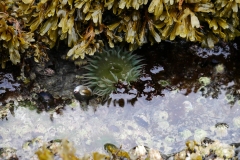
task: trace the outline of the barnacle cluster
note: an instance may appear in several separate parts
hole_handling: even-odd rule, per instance
[[[57,145],[56,146],[53,142],[52,144],[48,146],[44,145],[36,151],[36,153],[38,157],[39,160],[53,160],[54,155],[58,154],[63,160],[80,160],[75,154],[75,149],[72,144],[73,143],[70,143],[66,140],[60,140],[56,141]],[[55,149],[55,151],[52,150],[53,146]]]
[[[157,150],[150,148],[146,146],[139,145],[133,148],[128,152],[123,150],[122,147],[119,148],[112,144],[108,143],[104,145],[104,149],[108,152],[110,156],[96,152],[94,152],[90,155],[79,158],[75,155],[75,149],[72,144],[66,140],[63,140],[60,145],[56,149],[56,153],[51,152],[51,150],[45,145],[38,149],[36,153],[38,157],[38,159],[43,160],[50,160],[54,159],[53,157],[58,155],[64,160],[83,160],[87,159],[100,160],[100,159],[111,160],[125,159],[132,160],[154,160],[173,159],[177,160],[194,159],[200,160],[205,159],[221,159],[219,160],[228,159],[235,159],[238,153],[235,148],[234,144],[229,145],[221,142],[217,140],[215,141],[208,138],[203,139],[200,144],[193,140],[186,141],[186,148],[179,152],[167,155],[162,154]]]
[[[34,56],[35,60],[39,61],[44,55],[44,59],[48,59],[44,53],[44,47],[47,43],[51,47],[55,46],[59,40],[64,40],[71,48],[67,54],[67,58],[75,60],[83,59],[87,55],[93,55],[96,51],[101,50],[103,44],[102,40],[106,40],[112,49],[117,42],[126,42],[129,46],[129,50],[133,50],[146,43],[157,43],[163,40],[173,40],[177,37],[181,37],[190,41],[202,43],[202,46],[213,47],[216,42],[218,42],[220,38],[226,41],[231,40],[240,35],[239,28],[239,15],[238,11],[240,4],[239,0],[137,0],[130,1],[126,0],[98,0],[94,1],[90,0],[41,0],[37,1],[33,0],[8,0],[0,2],[0,40],[1,62],[2,68],[4,68],[6,61],[11,60],[13,64],[20,62],[21,58],[21,53]],[[32,52],[26,52],[29,47]]]
[[[7,118],[7,116],[13,109],[13,105],[10,103],[12,102],[8,103],[4,106],[5,105],[1,105],[0,112],[0,118],[2,119]]]
[[[208,138],[206,138],[201,141],[201,144],[196,142],[197,141],[190,140],[186,142],[186,149],[176,154],[175,153],[174,159],[176,160],[195,159],[200,159],[198,160],[207,159],[219,159],[221,160],[226,159],[230,159],[235,158],[235,146],[222,143],[219,141],[218,140],[214,141]]]
[[[134,147],[127,152],[121,149],[122,147],[119,148],[114,145],[110,143],[108,143],[104,145],[104,149],[111,155],[111,159],[113,160],[117,159],[121,159],[138,160],[163,160],[163,159],[160,152],[159,151],[152,148],[146,147],[148,146],[139,145],[135,147]]]
[[[104,149],[110,154],[108,155],[102,154],[98,152],[94,152],[90,155],[87,155],[79,159],[76,155],[76,151],[72,143],[67,141],[68,140],[58,140],[57,142],[57,146],[53,143],[50,145],[44,145],[38,149],[35,153],[37,156],[39,160],[53,160],[55,156],[56,157],[58,156],[60,157],[64,160],[85,160],[89,159],[98,160],[104,159],[105,160],[113,160],[122,159],[135,160],[144,159],[157,160],[161,160],[163,159],[159,151],[145,146],[140,145],[133,148],[128,152],[125,151],[121,149],[110,143],[108,143],[104,145]],[[53,152],[50,148],[54,145],[55,151]]]
[[[16,149],[9,147],[3,147],[5,148],[0,148],[0,158],[3,159],[18,159],[16,153]]]

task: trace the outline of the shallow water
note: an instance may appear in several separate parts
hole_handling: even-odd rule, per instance
[[[20,84],[15,81],[12,74],[10,73],[6,73],[0,72],[0,94],[2,94],[6,92],[7,91],[16,91],[20,85]]]
[[[190,94],[186,96],[176,91],[164,91],[165,97],[155,97],[150,101],[145,100],[146,97],[139,98],[133,106],[127,102],[128,95],[121,95],[125,100],[125,106],[121,107],[116,103],[115,107],[112,102],[108,107],[107,105],[101,106],[94,112],[89,105],[89,111],[83,111],[78,103],[68,107],[64,110],[63,115],[54,114],[53,123],[50,119],[49,113],[43,112],[39,114],[24,107],[18,107],[15,111],[15,116],[9,115],[7,120],[2,120],[0,128],[1,132],[0,147],[12,147],[18,150],[17,155],[21,155],[24,157],[33,156],[33,151],[38,145],[30,149],[22,149],[22,145],[28,140],[38,137],[45,142],[56,139],[61,139],[65,138],[74,143],[79,155],[95,151],[99,151],[104,153],[103,146],[106,143],[112,143],[118,146],[122,145],[124,149],[128,150],[137,145],[144,145],[158,149],[164,153],[171,153],[179,151],[184,148],[186,139],[194,139],[198,141],[205,137],[213,139],[218,139],[225,143],[240,142],[240,116],[239,104],[237,103],[230,109],[223,93],[218,99],[205,98],[204,102],[200,102],[202,97],[201,94]],[[222,122],[227,123],[230,127],[222,131],[217,131],[215,125]]]
[[[147,59],[143,74],[140,78],[139,82],[135,83],[130,91],[125,91],[125,88],[118,89],[118,94],[111,94],[112,101],[103,105],[99,105],[95,111],[95,107],[89,106],[87,111],[83,111],[77,101],[65,107],[61,115],[53,112],[53,122],[50,118],[50,112],[43,112],[38,114],[35,110],[30,110],[20,105],[15,102],[16,107],[13,115],[9,113],[6,119],[0,120],[0,147],[12,147],[17,149],[17,155],[27,158],[34,156],[34,152],[42,143],[36,144],[29,147],[23,147],[27,140],[31,140],[37,137],[43,142],[47,142],[51,140],[65,138],[74,143],[78,155],[83,155],[95,151],[105,153],[102,146],[106,143],[112,143],[119,147],[121,144],[123,149],[128,150],[137,145],[145,145],[157,149],[166,154],[169,153],[177,152],[184,148],[186,140],[191,139],[198,141],[205,137],[216,139],[228,144],[236,142],[240,142],[240,105],[238,87],[238,82],[239,76],[234,73],[238,72],[234,61],[229,61],[231,58],[229,54],[219,55],[205,60],[200,57],[195,55],[191,55],[194,60],[187,58],[182,61],[181,56],[169,59],[163,56],[164,52],[158,54],[157,51],[152,51],[153,56]],[[216,72],[216,68],[219,64],[224,66],[224,71],[220,73]],[[199,78],[206,77],[211,80],[207,83],[203,83]],[[152,62],[151,66],[148,61]],[[175,53],[167,53],[171,55]],[[151,58],[155,56],[159,58]]]

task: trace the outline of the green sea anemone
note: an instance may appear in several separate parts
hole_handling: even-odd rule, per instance
[[[131,81],[132,82],[137,80],[140,75],[141,69],[143,65],[143,64],[139,63],[143,60],[139,56],[128,51],[121,47],[116,47],[114,48],[104,48],[102,52],[96,54],[88,59],[88,64],[84,67],[89,71],[84,75],[85,81],[85,85],[93,89],[93,93],[97,95],[102,97],[106,97],[111,93],[116,90],[115,84],[119,82],[129,85]]]

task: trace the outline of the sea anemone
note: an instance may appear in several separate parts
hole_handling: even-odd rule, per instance
[[[99,96],[104,97],[108,97],[109,94],[116,90],[115,84],[119,82],[129,85],[131,81],[132,82],[137,80],[140,75],[141,69],[143,65],[143,64],[139,63],[143,60],[139,56],[128,51],[121,47],[116,47],[114,48],[104,48],[102,53],[98,53],[88,59],[88,64],[84,67],[86,68],[88,72],[84,75],[85,80],[85,84],[83,84],[93,89],[93,93]]]

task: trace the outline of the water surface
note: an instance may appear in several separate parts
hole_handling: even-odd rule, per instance
[[[139,82],[133,83],[131,89],[119,88],[118,93],[111,95],[111,102],[100,105],[96,109],[90,105],[87,111],[83,111],[80,105],[77,101],[65,107],[61,114],[53,113],[53,122],[50,118],[50,112],[37,113],[36,110],[30,110],[22,106],[15,101],[14,115],[9,113],[7,117],[0,121],[0,147],[12,147],[17,149],[17,155],[28,158],[34,156],[34,152],[40,145],[36,144],[29,147],[22,147],[26,142],[37,137],[43,142],[47,142],[51,140],[65,138],[74,143],[78,155],[83,155],[95,151],[105,153],[102,146],[106,143],[112,143],[119,147],[121,144],[123,149],[128,150],[137,145],[145,145],[159,150],[164,153],[171,153],[179,151],[185,147],[186,140],[191,139],[198,141],[205,137],[220,140],[225,143],[240,142],[240,103],[239,99],[240,89],[239,84],[238,55],[234,53],[230,54],[231,49],[236,52],[237,48],[237,44],[227,47],[222,47],[207,51],[199,50],[198,46],[192,45],[189,50],[180,50],[184,45],[179,48],[169,47],[176,44],[166,43],[165,45],[161,45],[144,54],[151,54],[151,56],[145,55],[145,61],[146,65],[140,78]],[[9,88],[6,82],[1,81],[2,88]],[[144,48],[140,51],[145,51],[149,48]],[[205,52],[211,53],[208,57]]]

